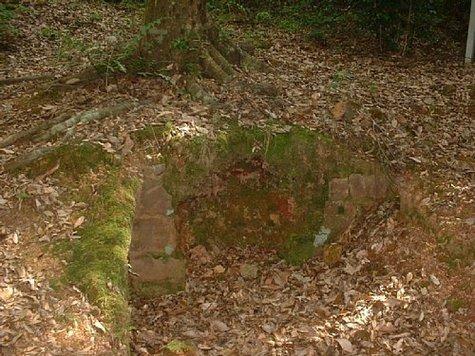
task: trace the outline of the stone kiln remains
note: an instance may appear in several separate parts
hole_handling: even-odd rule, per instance
[[[137,208],[134,220],[129,258],[132,269],[132,286],[137,295],[148,297],[158,294],[171,293],[184,289],[186,278],[186,255],[192,246],[249,245],[268,249],[293,264],[300,264],[314,255],[316,251],[338,241],[340,236],[352,226],[365,211],[374,208],[388,196],[389,186],[381,169],[373,163],[356,157],[326,138],[300,128],[294,128],[287,132],[269,135],[265,130],[236,129],[225,133],[224,138],[212,141],[197,139],[172,144],[164,163],[146,170],[142,187],[137,198]]]

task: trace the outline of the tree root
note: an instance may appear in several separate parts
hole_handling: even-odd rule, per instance
[[[48,140],[53,137],[60,133],[65,131],[74,126],[80,123],[85,123],[89,122],[93,120],[98,120],[106,118],[106,117],[116,115],[127,110],[138,106],[139,104],[135,102],[125,102],[112,106],[104,108],[99,109],[95,109],[84,112],[74,116],[64,121],[54,125],[41,135],[37,137],[32,141],[36,142]]]
[[[255,70],[264,72],[268,72],[269,68],[262,62],[258,60],[237,45],[230,43],[217,43],[215,40],[205,46],[203,46],[201,60],[202,58],[201,65],[205,75],[222,83],[231,80],[236,73],[236,71],[233,65],[249,70]]]
[[[202,65],[204,72],[206,76],[214,79],[220,82],[226,82],[230,80],[230,77],[225,71],[221,65],[215,61],[208,51],[204,51],[202,55]]]
[[[215,46],[211,45],[210,47],[209,45],[208,51],[212,59],[222,68],[224,72],[230,76],[232,76],[236,73],[233,67],[229,61],[223,56]]]
[[[62,116],[62,121],[54,125],[41,135],[32,140],[36,142],[47,140],[60,133],[72,130],[74,126],[80,123],[86,123],[95,120],[105,119],[106,117],[116,115],[128,109],[136,107],[140,105],[140,103],[134,102],[127,102],[103,108],[91,110],[76,115],[66,120]],[[13,171],[28,165],[37,160],[42,158],[59,147],[55,146],[43,146],[11,160],[4,165],[6,171]],[[32,131],[38,132],[41,128],[36,127],[31,129]],[[64,137],[63,142],[68,138]]]
[[[19,77],[12,78],[8,78],[0,79],[0,86],[9,85],[23,82],[40,81],[44,81],[53,79],[55,77],[52,75],[45,74],[43,75],[35,75]]]
[[[54,125],[60,123],[64,121],[68,118],[68,113],[64,113],[47,121],[39,125],[35,126],[23,131],[18,132],[6,137],[0,141],[0,148],[6,147],[13,144],[19,140],[26,139],[30,138],[35,135],[39,132],[45,130]]]
[[[4,165],[5,170],[11,172],[26,166],[30,164],[35,161],[44,157],[57,148],[56,146],[48,146],[44,147],[41,147],[33,150],[27,153],[9,161]]]

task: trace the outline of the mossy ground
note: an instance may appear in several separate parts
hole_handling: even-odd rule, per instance
[[[176,283],[172,281],[167,280],[159,283],[143,282],[136,286],[134,290],[135,293],[143,298],[151,298],[162,295],[168,295],[177,293],[184,290],[184,288],[180,286]]]
[[[134,213],[135,203],[135,193],[139,185],[139,180],[122,178],[118,172],[114,171],[108,177],[106,182],[101,188],[98,196],[91,202],[91,206],[86,217],[87,224],[79,231],[79,239],[69,244],[70,254],[66,275],[67,281],[79,287],[87,296],[90,302],[98,306],[115,334],[120,338],[126,337],[129,325],[128,294],[128,252],[131,236],[131,225]]]
[[[178,142],[170,148],[164,157],[167,167],[164,179],[165,186],[172,195],[179,219],[190,228],[195,239],[192,243],[225,245],[236,244],[241,245],[246,244],[275,249],[290,263],[299,264],[312,256],[315,250],[313,241],[323,222],[323,211],[328,194],[328,181],[335,177],[344,177],[352,173],[368,173],[374,168],[366,162],[356,159],[325,136],[300,127],[293,127],[277,134],[272,128],[243,128],[232,126],[219,134],[215,140],[200,137]]]
[[[85,202],[89,205],[84,226],[78,231],[79,239],[54,243],[53,249],[59,257],[68,261],[64,277],[51,282],[59,292],[63,283],[69,283],[76,286],[84,292],[90,302],[98,306],[114,335],[121,341],[126,337],[129,325],[127,265],[131,231],[131,222],[134,214],[135,202],[135,193],[140,183],[138,179],[122,177],[118,161],[99,146],[89,143],[64,145],[28,168],[27,173],[32,176],[41,175],[57,165],[58,169],[53,174],[65,185],[70,187],[71,194],[66,199]],[[95,195],[91,190],[91,184],[98,184]]]
[[[76,144],[67,144],[60,147],[28,167],[26,173],[30,176],[35,176],[43,174],[49,170],[53,169],[57,164],[58,170],[54,173],[63,178],[77,179],[77,177],[104,166],[110,167],[117,166],[118,162],[112,155],[108,153],[101,147],[91,143],[84,142]]]

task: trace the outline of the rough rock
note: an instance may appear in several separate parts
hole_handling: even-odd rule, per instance
[[[365,183],[368,197],[375,201],[381,201],[387,197],[389,188],[387,180],[382,176],[371,175],[366,177],[366,181]]]
[[[353,199],[360,199],[360,200],[364,199],[368,197],[367,186],[367,181],[366,177],[360,174],[352,174],[349,178],[349,186],[350,194]]]
[[[356,114],[356,105],[353,103],[346,101],[339,101],[339,102],[334,105],[334,106],[331,110],[331,112],[333,116],[336,120],[350,120],[354,118]]]
[[[164,294],[170,290],[183,289],[185,284],[185,275],[186,269],[185,260],[169,257],[156,258],[152,256],[141,256],[143,257],[133,259],[130,262],[134,275],[132,279],[132,283],[139,291],[141,288],[141,284],[146,283],[157,287],[157,291],[163,290]]]
[[[158,214],[156,217],[150,218],[136,218],[133,223],[132,234],[133,238],[131,243],[130,252],[130,256],[139,256],[147,254],[160,254],[165,251],[166,248],[175,250],[177,245],[177,234],[173,219]]]
[[[166,191],[163,187],[160,179],[145,179],[145,180],[139,194],[137,208],[137,213],[140,217],[151,216],[155,216],[158,214],[166,215],[172,208],[171,197]]]
[[[340,234],[347,230],[356,217],[357,213],[357,209],[355,205],[350,201],[327,201],[325,205],[324,216],[325,226],[330,229],[332,236],[335,236]]]
[[[132,271],[132,285],[136,293],[147,297],[157,294],[164,294],[184,289],[185,285],[186,271],[184,259],[177,258],[177,233],[174,220],[170,213],[172,209],[171,197],[163,187],[159,176],[163,173],[162,169],[151,168],[146,171],[145,178],[138,197],[137,207],[132,229],[132,239],[129,254],[129,260]]]

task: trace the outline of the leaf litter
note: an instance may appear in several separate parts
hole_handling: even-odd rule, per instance
[[[308,355],[320,354],[429,353],[466,355],[474,350],[473,297],[473,260],[464,265],[458,256],[452,268],[445,262],[453,242],[473,242],[475,213],[473,137],[473,68],[462,66],[459,59],[450,57],[435,61],[359,56],[353,57],[330,48],[315,48],[296,36],[273,30],[268,36],[269,48],[257,50],[256,55],[272,69],[266,73],[243,73],[223,87],[203,78],[202,85],[218,99],[217,107],[189,100],[166,78],[115,78],[39,100],[35,83],[21,83],[2,88],[0,120],[1,137],[25,129],[65,112],[76,113],[117,101],[153,99],[151,104],[118,116],[80,126],[68,133],[67,139],[97,143],[113,154],[130,157],[134,150],[144,149],[132,140],[134,132],[149,125],[171,121],[181,135],[213,134],[215,117],[238,118],[242,125],[267,125],[270,119],[280,121],[276,133],[295,123],[324,132],[383,162],[396,178],[402,196],[414,179],[420,182],[420,200],[411,192],[413,208],[430,212],[437,234],[431,233],[401,216],[398,206],[390,206],[367,218],[365,224],[350,233],[341,260],[331,268],[317,257],[300,268],[287,266],[270,251],[230,248],[211,252],[202,246],[191,253],[186,293],[157,298],[151,301],[132,301],[134,327],[132,348],[139,354],[156,353],[169,342],[179,338],[191,341],[202,354],[285,354]],[[58,261],[45,246],[52,241],[78,238],[73,231],[84,223],[85,203],[65,201],[70,189],[52,175],[60,166],[42,177],[32,178],[0,171],[0,337],[1,351],[8,354],[36,354],[125,352],[106,328],[99,311],[74,286],[55,292],[54,281],[61,276],[65,261]],[[42,73],[69,74],[90,64],[78,51],[72,50],[73,60],[64,60],[58,57],[62,41],[44,41],[42,28],[54,28],[61,36],[68,35],[74,21],[90,22],[91,3],[64,1],[45,4],[23,1],[32,10],[15,20],[22,30],[20,39],[1,72],[3,77]],[[74,33],[82,42],[97,44],[107,51],[116,38],[124,35],[113,30],[127,27],[128,16],[141,16],[119,6],[95,6],[97,14],[94,26],[78,26]],[[0,164],[40,146],[54,144],[58,138],[45,143],[20,142],[0,150]],[[248,28],[232,28],[238,40]],[[438,236],[455,236],[454,241],[439,243]]]

